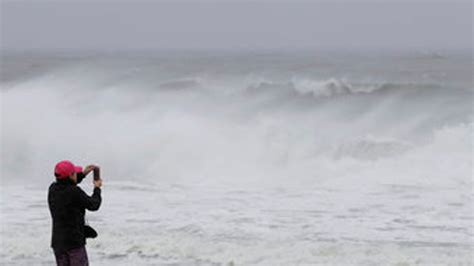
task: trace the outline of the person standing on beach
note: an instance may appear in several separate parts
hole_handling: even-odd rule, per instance
[[[76,166],[71,161],[61,161],[56,164],[54,173],[56,180],[50,185],[48,195],[48,203],[52,219],[52,236],[51,243],[58,266],[85,266],[89,265],[87,253],[85,247],[87,234],[85,223],[85,210],[94,211],[98,210],[101,204],[101,191],[102,181],[98,176],[93,179],[94,189],[92,196],[88,196],[77,184],[81,182],[91,171],[98,170],[98,166],[90,165],[83,170],[82,167]]]

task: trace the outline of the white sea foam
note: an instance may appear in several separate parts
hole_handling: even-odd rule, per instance
[[[453,80],[428,80],[410,75],[404,76],[382,64],[366,69],[362,79],[326,68],[318,69],[328,75],[317,75],[311,67],[295,73],[292,61],[250,61],[237,58],[231,59],[134,59],[118,58],[69,60],[63,64],[56,63],[43,71],[5,77],[2,83],[2,248],[1,259],[8,264],[51,263],[52,257],[48,248],[50,223],[45,200],[45,189],[52,178],[52,165],[65,157],[80,164],[97,163],[102,166],[105,180],[103,208],[100,212],[88,215],[90,222],[98,227],[101,236],[88,244],[92,260],[101,265],[160,264],[292,264],[387,264],[406,263],[435,264],[471,262],[472,238],[472,140],[472,87],[462,86],[457,75]],[[385,74],[382,79],[370,79],[373,72]],[[451,67],[445,66],[442,73],[449,73]]]

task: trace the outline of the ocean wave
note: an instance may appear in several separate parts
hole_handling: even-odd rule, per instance
[[[298,79],[294,78],[286,82],[276,82],[269,80],[263,79],[247,85],[246,91],[250,93],[269,92],[298,96],[310,96],[314,98],[326,98],[350,95],[360,95],[387,92],[408,91],[432,89],[437,89],[442,87],[438,84],[418,84],[406,83],[384,82],[365,83],[357,82],[351,82],[345,79],[333,78],[320,80],[314,79]]]
[[[198,78],[186,78],[182,79],[180,79],[165,81],[159,84],[160,89],[177,90],[188,89],[198,87],[200,84],[200,79]]]
[[[413,148],[413,145],[405,141],[398,140],[394,139],[384,138],[376,138],[372,136],[365,137],[353,140],[340,143],[335,149],[334,147],[333,155],[335,159],[339,159],[349,157],[357,159],[368,160],[376,160],[376,159],[392,157],[403,154]]]
[[[168,68],[145,65],[139,72],[127,64],[104,68],[100,65],[82,65],[54,71],[46,75],[17,82],[2,93],[4,107],[11,115],[2,118],[3,131],[2,172],[14,176],[28,176],[47,168],[72,148],[78,156],[72,160],[87,158],[98,159],[107,169],[118,169],[113,165],[127,165],[110,174],[126,178],[130,176],[148,176],[158,172],[167,178],[189,178],[193,176],[230,179],[246,176],[253,180],[263,176],[303,176],[316,170],[315,165],[328,163],[326,175],[333,175],[343,161],[381,161],[385,158],[399,159],[416,151],[412,148],[424,145],[436,130],[444,126],[452,126],[472,120],[472,88],[457,89],[422,80],[417,83],[404,82],[393,79],[384,81],[340,78],[336,75],[327,79],[319,79],[308,74],[297,77],[286,74],[257,73],[251,74],[239,68],[226,73],[216,72],[207,69],[197,72],[183,70],[174,72]],[[64,128],[75,128],[78,124],[96,130],[62,131],[62,138],[79,143],[87,142],[88,146],[79,145],[71,147],[57,139],[57,124]],[[130,157],[136,158],[139,163],[127,164]],[[324,175],[325,171],[316,169],[319,175]]]

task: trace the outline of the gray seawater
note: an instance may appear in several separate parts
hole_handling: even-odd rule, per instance
[[[303,53],[150,53],[136,54],[117,53],[101,54],[3,54],[1,70],[2,137],[1,162],[1,242],[0,261],[6,265],[51,265],[54,259],[49,245],[51,223],[46,203],[46,190],[52,180],[52,169],[56,161],[67,158],[79,164],[97,163],[102,166],[104,178],[104,203],[100,212],[87,214],[87,219],[99,232],[99,238],[88,242],[89,258],[96,265],[472,265],[474,241],[473,222],[473,112],[472,55],[457,53],[418,53],[366,54],[307,52]],[[80,186],[91,192],[90,180]]]

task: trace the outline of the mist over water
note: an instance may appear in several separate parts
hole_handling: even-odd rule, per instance
[[[3,159],[4,176],[36,176],[41,179],[51,174],[45,170],[63,157],[82,163],[93,161],[103,164],[106,173],[115,179],[160,181],[165,180],[242,180],[259,182],[261,178],[276,179],[334,178],[330,163],[339,168],[346,163],[360,163],[362,170],[367,163],[382,160],[399,160],[433,143],[435,134],[447,127],[467,132],[472,118],[472,89],[469,82],[469,61],[463,58],[451,59],[425,57],[349,58],[345,60],[318,55],[281,56],[269,54],[205,56],[200,55],[139,57],[6,58],[3,68],[14,73],[3,76]],[[20,65],[15,73],[14,64]],[[465,143],[467,151],[471,143]]]
[[[224,263],[231,260],[218,252],[219,239],[232,242],[244,250],[248,239],[268,243],[273,239],[260,222],[266,218],[285,228],[280,232],[285,240],[294,239],[279,248],[286,250],[295,245],[304,250],[309,248],[302,239],[309,236],[311,245],[328,240],[365,242],[398,240],[412,243],[472,247],[472,190],[473,112],[472,60],[471,56],[430,54],[366,55],[306,53],[294,54],[278,54],[268,53],[207,55],[191,53],[93,56],[5,55],[2,64],[2,166],[2,184],[27,184],[44,187],[52,180],[54,163],[65,158],[79,164],[97,163],[102,166],[104,176],[119,203],[121,193],[130,196],[135,189],[141,191],[130,199],[142,222],[150,217],[137,206],[156,196],[147,189],[166,196],[167,202],[181,201],[184,210],[227,208],[226,198],[255,203],[268,211],[242,212],[256,221],[235,225],[247,240],[234,240],[234,232],[218,226],[233,224],[234,220],[202,227],[210,218],[204,214],[193,214],[196,223],[182,225],[183,238],[193,243],[210,241],[206,250],[189,255]],[[323,213],[312,221],[306,213],[287,214],[273,205],[272,201],[306,210],[313,208],[313,202],[331,215],[353,218],[358,225],[352,233],[345,223]],[[148,254],[174,254],[164,242],[150,244],[145,240],[138,249]],[[170,226],[181,226],[180,213],[172,213],[169,205],[147,207],[172,220]],[[133,244],[126,242],[122,245],[111,245],[102,259],[104,264],[115,254],[133,254],[127,248]],[[334,224],[336,229],[311,236],[311,226]],[[155,227],[161,238],[173,242],[172,227]],[[259,249],[266,263],[279,249],[266,246]],[[289,217],[302,222],[301,227],[285,227],[278,223]],[[231,255],[237,261],[251,263],[257,254]],[[398,214],[414,211],[406,227],[397,227],[405,221]],[[442,220],[442,228],[422,223],[434,217]],[[450,252],[468,260],[465,247]],[[310,264],[317,254],[301,256],[300,260]],[[349,258],[327,251],[326,258],[336,255],[344,263]],[[130,221],[132,234],[145,233]],[[318,205],[321,196],[332,206]],[[102,217],[97,223],[107,224],[110,217]],[[380,211],[374,206],[368,203],[381,201]],[[286,256],[286,262],[293,263],[294,254]],[[434,206],[439,213],[423,212]],[[178,196],[193,197],[193,204]],[[119,238],[110,236],[106,234],[104,242]],[[293,192],[301,196],[301,200],[291,198]],[[444,200],[436,197],[439,192],[444,193]],[[159,250],[148,250],[150,246],[160,246]],[[125,223],[116,222],[115,226],[121,228]],[[216,201],[207,201],[210,194]]]

